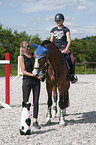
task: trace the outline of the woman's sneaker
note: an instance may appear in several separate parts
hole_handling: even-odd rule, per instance
[[[40,125],[39,127],[37,120],[36,122],[33,122],[33,126],[38,129],[41,129]]]

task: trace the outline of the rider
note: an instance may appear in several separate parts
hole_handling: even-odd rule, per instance
[[[54,44],[58,47],[61,52],[61,53],[68,54],[70,55],[71,59],[71,82],[74,83],[78,81],[77,77],[73,76],[75,75],[75,59],[72,53],[70,52],[69,47],[71,44],[70,30],[66,27],[63,25],[64,20],[64,16],[60,13],[58,13],[57,15],[56,13],[55,20],[55,21],[57,25],[57,27],[54,27],[51,31],[51,36],[50,41],[53,42],[54,42]]]

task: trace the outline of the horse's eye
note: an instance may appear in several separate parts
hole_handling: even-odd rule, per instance
[[[37,61],[40,63],[42,59],[41,58]]]
[[[41,61],[44,59],[42,58],[38,59]]]

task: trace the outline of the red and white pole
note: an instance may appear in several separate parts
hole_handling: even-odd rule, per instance
[[[5,59],[7,63],[5,65],[5,103],[9,105],[10,105],[10,54],[8,53],[5,54]]]

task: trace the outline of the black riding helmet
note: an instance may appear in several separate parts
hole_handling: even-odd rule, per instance
[[[55,20],[55,21],[58,20],[63,20],[64,22],[64,18],[63,14],[59,13],[57,15],[56,13]]]

